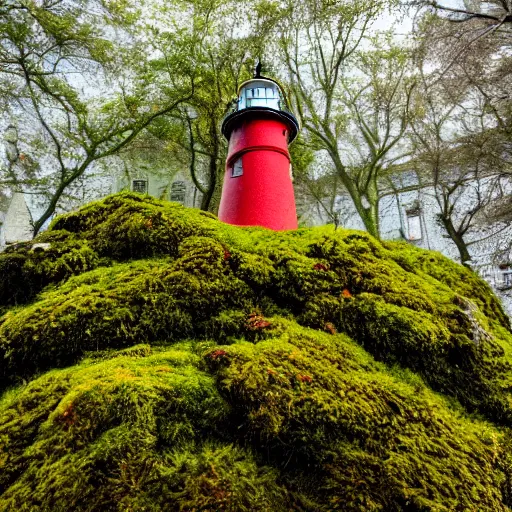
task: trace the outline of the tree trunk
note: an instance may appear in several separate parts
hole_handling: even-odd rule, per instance
[[[441,221],[447,232],[450,237],[457,247],[462,265],[471,260],[471,257],[468,250],[468,247],[464,240],[462,235],[456,230],[450,217],[441,216]]]
[[[357,210],[369,234],[378,239],[380,238],[378,223],[378,218],[377,205],[370,204],[370,206],[366,208],[361,204],[361,209],[357,207],[356,201],[354,201]]]
[[[363,203],[363,199],[362,195],[353,182],[347,174],[339,156],[337,153],[331,153],[331,157],[333,161],[340,179],[347,190],[362,221],[368,233],[379,239],[378,198],[372,197],[376,194],[370,194],[371,197],[367,198],[368,200],[369,206],[365,207]]]
[[[213,121],[210,125],[210,135],[212,143],[212,148],[209,160],[209,176],[208,187],[202,198],[201,205],[201,210],[208,211],[216,188],[218,169],[218,163],[220,146],[219,136],[216,125]]]

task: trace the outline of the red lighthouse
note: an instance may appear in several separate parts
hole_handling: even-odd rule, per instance
[[[259,76],[258,69],[255,78],[244,83],[240,87],[235,111],[226,117],[222,126],[222,132],[229,142],[225,173],[219,212],[219,219],[227,223],[242,226],[261,226],[276,230],[288,230],[297,228],[297,219],[288,146],[297,136],[299,126],[297,120],[287,109],[281,89],[275,81]]]

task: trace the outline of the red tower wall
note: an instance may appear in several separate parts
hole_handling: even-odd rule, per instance
[[[297,228],[297,219],[288,148],[288,124],[276,115],[248,112],[245,116],[239,120],[239,124],[230,134],[227,160],[219,212],[219,219],[227,223],[242,226],[261,226],[276,230],[289,230]],[[233,166],[241,158],[243,175],[233,177]]]

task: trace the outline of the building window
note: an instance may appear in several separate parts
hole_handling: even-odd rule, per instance
[[[184,204],[186,196],[186,183],[183,181],[177,181],[172,184],[171,189],[171,201],[178,202]]]
[[[408,240],[412,241],[421,240],[422,238],[422,230],[421,223],[420,210],[419,206],[415,205],[414,207],[406,210],[406,215],[408,234]]]
[[[508,264],[503,264],[499,266],[502,278],[501,285],[504,288],[508,288],[512,287],[512,265]]]
[[[232,170],[232,177],[238,177],[243,175],[243,171],[242,160],[240,157],[233,165]]]
[[[139,179],[132,181],[132,191],[144,194],[147,194],[148,190],[148,184],[147,180]]]

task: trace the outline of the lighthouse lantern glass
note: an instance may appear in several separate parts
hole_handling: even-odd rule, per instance
[[[269,80],[259,79],[251,80],[242,85],[239,94],[237,110],[242,110],[246,108],[257,107],[265,107],[277,110],[281,110],[282,101],[281,92],[277,84]]]

